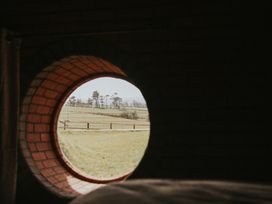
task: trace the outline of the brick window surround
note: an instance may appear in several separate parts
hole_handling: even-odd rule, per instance
[[[112,76],[127,79],[126,75],[121,69],[107,61],[97,57],[80,55],[67,57],[57,61],[43,69],[33,80],[24,98],[22,105],[20,121],[20,145],[25,159],[32,172],[39,181],[48,189],[59,196],[72,198],[79,195],[84,194],[97,188],[109,182],[126,179],[127,175],[122,177],[104,181],[94,180],[78,173],[70,166],[64,160],[58,145],[56,134],[56,119],[55,115],[59,113],[63,103],[72,91],[85,82],[100,76]]]

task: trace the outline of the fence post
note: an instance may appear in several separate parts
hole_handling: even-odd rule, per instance
[[[112,129],[112,123],[110,123],[110,129]]]
[[[133,126],[134,131],[136,126],[134,123]]]
[[[87,129],[91,128],[90,127],[90,124],[88,122],[87,124]]]
[[[66,123],[65,119],[63,123],[64,125],[64,131],[66,128]]]

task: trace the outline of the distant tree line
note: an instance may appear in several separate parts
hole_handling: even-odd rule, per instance
[[[125,101],[120,97],[119,97],[117,92],[111,95],[107,94],[108,95],[102,95],[97,91],[93,91],[89,98],[88,98],[87,102],[83,102],[82,99],[78,98],[74,97],[76,96],[71,96],[68,100],[67,104],[70,106],[87,106],[95,108],[103,108],[105,109],[110,108],[119,109],[123,107],[134,107],[145,108],[147,104],[139,102],[135,100],[134,100],[130,103],[129,103]]]

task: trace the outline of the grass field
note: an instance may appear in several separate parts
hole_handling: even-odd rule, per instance
[[[76,107],[66,107],[60,112],[59,120],[70,120],[69,124],[85,124],[88,120],[92,125],[99,124],[102,126],[96,126],[96,128],[88,130],[84,129],[78,129],[68,128],[64,130],[62,124],[59,122],[58,135],[59,143],[63,153],[70,163],[80,171],[89,175],[90,177],[104,179],[121,176],[135,169],[142,157],[147,146],[149,135],[149,128],[148,113],[146,109],[141,109],[137,110],[141,116],[138,120],[134,120],[117,117],[122,110],[110,109],[80,108]],[[136,127],[140,127],[144,124],[140,131],[131,130],[132,128],[132,124],[136,124]],[[112,130],[108,128],[108,123],[113,123],[114,127]],[[104,114],[115,114],[117,116],[109,116]]]
[[[59,121],[68,121],[66,125],[69,129],[83,128],[87,128],[87,122],[89,122],[91,128],[96,129],[107,129],[110,127],[110,123],[112,123],[113,129],[131,129],[134,124],[139,129],[149,129],[149,123],[148,112],[146,108],[132,108],[124,110],[125,109],[102,109],[96,108],[78,107],[64,106],[61,111],[59,117]],[[128,112],[133,112],[135,110],[140,119],[135,120],[119,117],[121,113]],[[63,123],[58,123],[59,128],[63,128]]]

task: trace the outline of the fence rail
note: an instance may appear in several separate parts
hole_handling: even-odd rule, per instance
[[[149,124],[133,123],[127,123],[109,122],[99,123],[83,122],[79,122],[63,121],[59,121],[58,129],[69,130],[113,130],[148,130],[150,129],[150,125]]]

